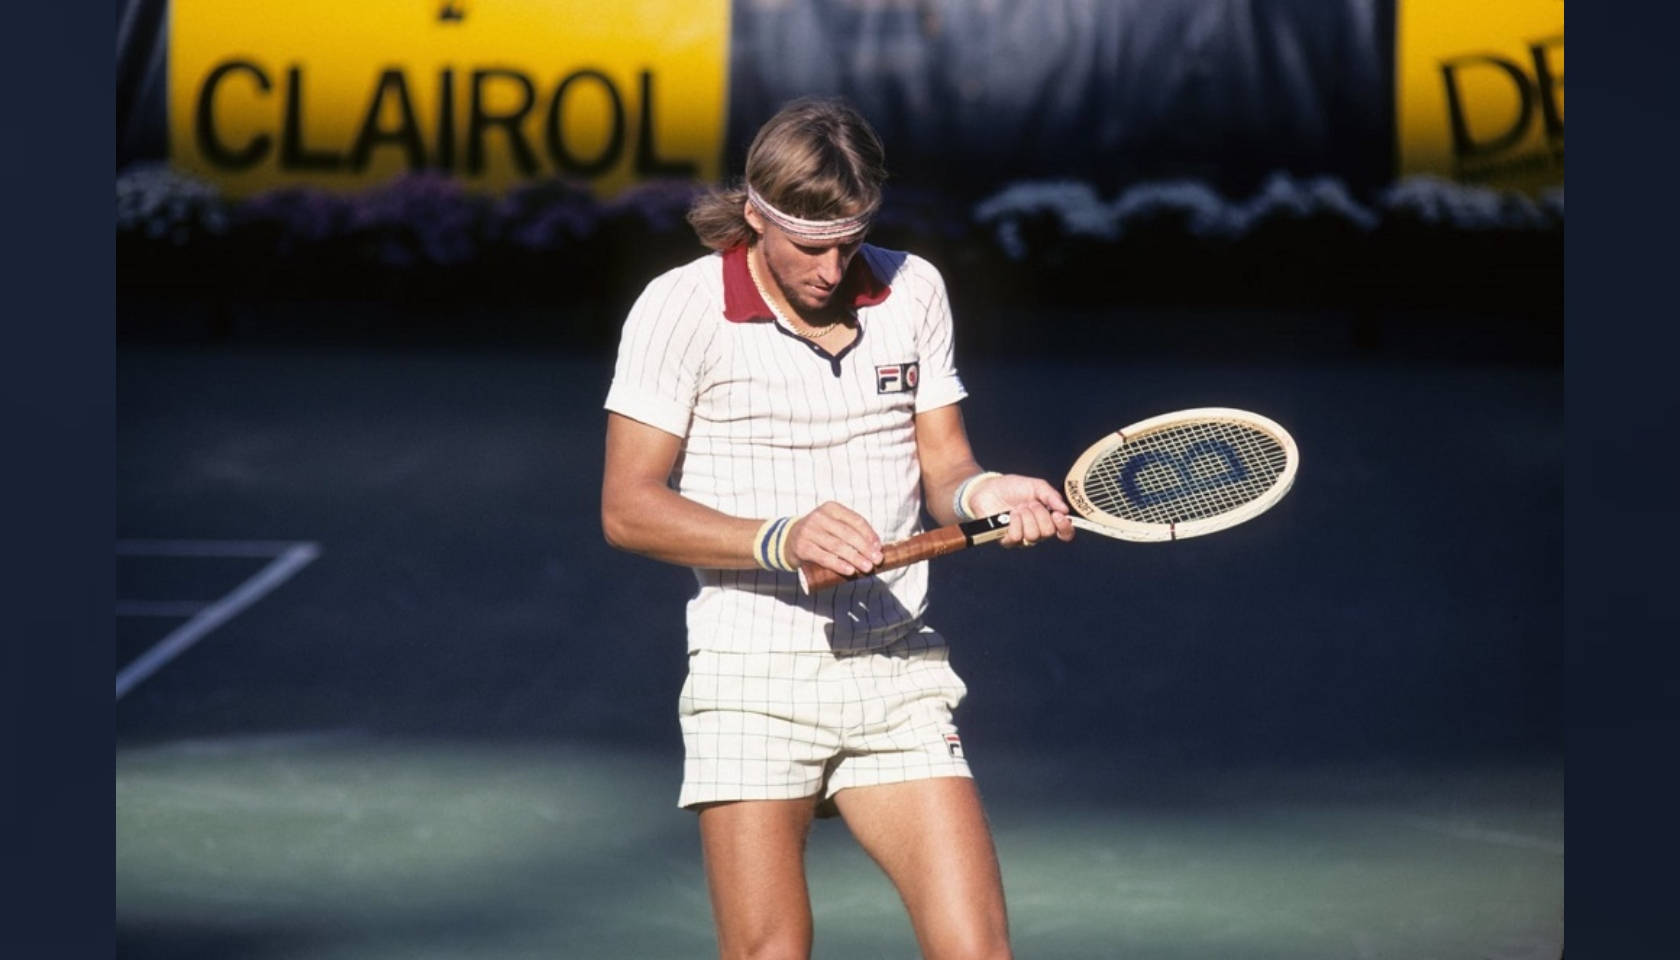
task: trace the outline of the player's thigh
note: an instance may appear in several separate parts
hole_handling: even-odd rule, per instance
[[[703,853],[722,958],[796,958],[810,955],[812,927],[804,864],[805,848],[815,810],[815,797],[796,800],[755,800],[720,803],[700,808],[699,816]]]
[[[904,900],[927,960],[950,958],[992,958],[1009,956],[1006,910],[1000,872],[991,833],[973,780],[965,777],[940,777],[840,790],[832,799],[859,843],[882,866]]]

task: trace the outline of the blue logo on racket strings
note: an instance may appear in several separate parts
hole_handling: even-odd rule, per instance
[[[1119,472],[1120,483],[1127,498],[1141,509],[1221,486],[1246,480],[1248,472],[1237,453],[1228,443],[1215,439],[1204,439],[1189,446],[1179,455],[1156,451],[1142,452],[1128,459]],[[1142,472],[1156,465],[1169,467],[1179,479],[1179,484],[1150,491],[1139,489],[1138,478]],[[1199,459],[1211,455],[1223,460],[1224,472],[1209,476],[1195,477],[1190,467]]]

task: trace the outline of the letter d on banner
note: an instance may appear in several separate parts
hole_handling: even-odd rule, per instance
[[[1405,0],[1397,5],[1396,70],[1397,171],[1401,176],[1428,173],[1498,188],[1534,192],[1563,183],[1563,0],[1487,0],[1469,7],[1449,0]]]

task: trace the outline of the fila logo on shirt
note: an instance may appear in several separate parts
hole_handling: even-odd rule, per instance
[[[900,364],[876,366],[877,386],[879,394],[910,392],[915,390],[919,377],[919,361]]]

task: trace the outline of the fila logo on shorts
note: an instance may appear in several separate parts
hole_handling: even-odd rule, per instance
[[[962,759],[964,755],[960,737],[954,733],[944,734],[944,738],[948,751],[952,757]]]
[[[878,394],[911,392],[915,390],[919,375],[919,361],[900,364],[882,365],[876,367],[876,375]]]

